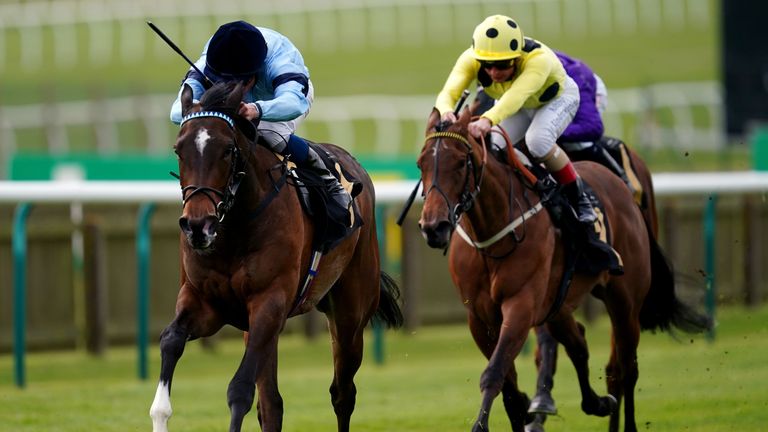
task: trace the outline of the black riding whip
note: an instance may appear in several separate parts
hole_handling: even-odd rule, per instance
[[[214,83],[182,52],[180,48],[158,28],[155,24],[150,21],[147,21],[148,26],[157,34],[177,53],[197,72],[203,77],[208,85],[208,87],[213,86]]]
[[[420,178],[412,191],[409,197],[406,201],[402,210],[396,222],[398,226],[402,226],[405,218],[413,202],[421,184],[421,178]]]
[[[409,197],[406,201],[402,210],[396,222],[398,226],[402,226],[402,224],[415,199],[415,197],[421,184],[421,178],[420,178],[414,188]],[[458,116],[460,110],[463,105],[470,94],[470,90],[465,89],[462,94],[458,101],[454,110],[454,114]]]

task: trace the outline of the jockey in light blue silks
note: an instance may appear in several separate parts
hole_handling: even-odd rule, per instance
[[[323,180],[333,200],[344,208],[349,206],[351,199],[334,175],[327,169],[316,152],[301,138],[295,135],[296,128],[308,116],[314,97],[314,89],[301,53],[287,37],[271,29],[255,26],[243,21],[234,21],[221,26],[204,46],[201,57],[194,64],[205,74],[205,78],[191,67],[182,83],[190,86],[193,91],[193,100],[198,101],[206,90],[206,77],[214,83],[225,81],[241,81],[247,84],[238,114],[254,122],[258,121],[258,128],[263,142],[274,152],[287,156],[301,168],[313,169]],[[181,91],[171,107],[170,117],[172,122],[178,124],[182,121]]]

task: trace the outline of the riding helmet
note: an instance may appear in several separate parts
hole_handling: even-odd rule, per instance
[[[512,18],[502,15],[493,15],[488,17],[475,28],[473,35],[473,42],[472,46],[475,58],[480,61],[486,61],[509,60],[519,57],[522,53],[522,49],[524,43],[522,31],[518,25]]]
[[[267,46],[263,35],[255,26],[244,21],[235,21],[220,26],[210,40],[207,51],[206,66],[206,74],[225,80],[248,79],[257,73],[264,63],[267,52]]]

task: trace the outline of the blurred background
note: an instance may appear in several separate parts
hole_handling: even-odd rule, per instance
[[[457,56],[468,46],[473,28],[487,15],[498,13],[516,17],[526,35],[587,62],[602,77],[610,91],[605,133],[621,138],[644,157],[653,172],[768,170],[768,133],[761,122],[768,121],[768,55],[761,44],[768,39],[768,27],[757,21],[768,12],[763,1],[673,0],[517,0],[495,1],[443,0],[268,0],[253,1],[161,0],[0,0],[0,180],[168,180],[176,164],[171,150],[177,130],[167,116],[188,65],[148,28],[145,21],[152,20],[194,61],[219,24],[238,19],[275,29],[288,36],[301,50],[315,86],[316,104],[299,133],[312,140],[338,143],[358,157],[378,181],[418,178],[415,161],[422,144],[427,116]],[[136,339],[138,264],[136,244],[141,202],[118,205],[84,204],[33,205],[27,221],[26,281],[27,343],[31,350],[84,347],[98,354],[111,344],[130,344]],[[768,278],[762,246],[768,239],[766,193],[680,194],[661,197],[662,244],[700,303],[707,285],[717,304],[756,306],[767,298]],[[413,208],[403,230],[393,224],[401,206],[382,207],[386,267],[403,285],[409,327],[465,320],[463,310],[447,275],[445,257],[426,248],[414,225],[419,209]],[[149,332],[153,341],[172,316],[178,284],[178,204],[159,204],[149,220],[151,238]],[[12,239],[17,203],[2,203],[0,209],[0,352],[11,350],[14,317]],[[317,317],[291,321],[288,331],[302,329],[314,335]]]

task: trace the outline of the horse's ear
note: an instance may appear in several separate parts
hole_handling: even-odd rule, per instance
[[[468,125],[472,115],[472,111],[469,107],[465,107],[461,112],[459,117],[456,122],[464,126]]]
[[[428,132],[431,130],[435,129],[436,127],[440,122],[441,116],[439,110],[436,109],[438,108],[433,108],[433,109],[429,117],[426,131]]]
[[[184,84],[182,90],[181,97],[182,117],[188,114],[193,105],[193,92],[192,88],[188,84]]]
[[[470,112],[474,115],[478,115],[482,114],[481,112],[477,112],[479,109],[482,103],[483,102],[476,98],[469,106],[469,108]]]
[[[235,110],[236,112],[243,97],[244,85],[246,85],[242,82],[238,82],[234,88],[230,93],[227,98],[225,103],[227,107]]]

